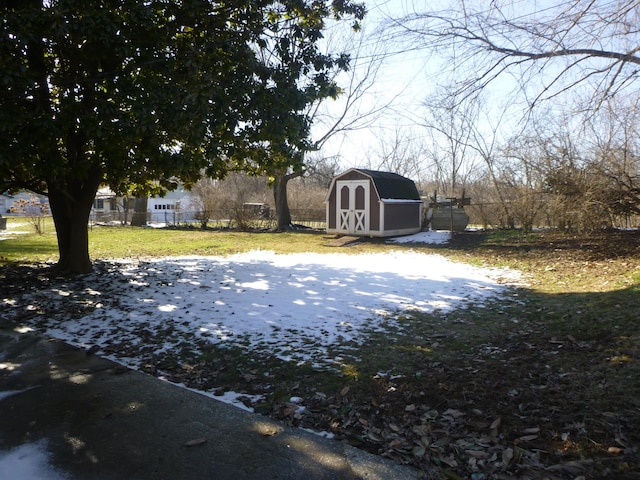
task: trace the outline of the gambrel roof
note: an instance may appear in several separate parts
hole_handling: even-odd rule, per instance
[[[420,200],[420,196],[414,181],[398,174],[390,172],[379,171],[357,168],[356,170],[371,178],[379,195],[380,199],[418,200]]]

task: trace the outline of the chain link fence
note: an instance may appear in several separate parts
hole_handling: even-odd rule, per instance
[[[265,204],[245,204],[241,208],[221,209],[202,211],[177,209],[161,211],[147,211],[147,224],[163,224],[170,227],[193,227],[219,229],[266,230],[275,228],[276,222],[275,211]],[[291,209],[292,225],[300,227],[321,230],[326,229],[326,213],[324,209]],[[90,225],[105,224],[128,225],[131,221],[133,211],[93,211],[90,216]]]

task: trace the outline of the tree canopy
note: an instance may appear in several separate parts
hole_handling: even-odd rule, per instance
[[[172,186],[176,180],[191,184],[203,174],[217,178],[232,170],[267,166],[268,162],[296,162],[296,152],[307,150],[308,122],[303,110],[309,100],[328,93],[325,71],[343,58],[323,57],[314,46],[322,37],[323,21],[330,16],[362,18],[364,7],[348,0],[232,0],[224,2],[193,0],[170,2],[163,0],[13,0],[2,2],[0,26],[0,190],[23,188],[48,195],[58,237],[61,270],[84,273],[92,269],[88,253],[87,220],[97,188],[105,183],[118,192],[135,190],[148,193]],[[294,42],[303,53],[285,64],[265,62],[259,51],[270,44],[281,54],[291,49],[284,42]],[[283,22],[288,25],[291,36],[276,35]],[[312,82],[299,83],[302,74]]]

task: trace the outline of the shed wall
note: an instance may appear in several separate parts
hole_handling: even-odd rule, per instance
[[[336,190],[335,185],[329,193],[329,196],[327,204],[327,229],[331,230],[335,230],[337,228],[336,215],[337,204],[336,203]]]
[[[380,204],[378,196],[374,186],[372,182],[370,182],[370,188],[369,193],[370,197],[369,210],[369,227],[370,231],[375,232],[380,231],[381,227],[381,217]]]
[[[420,210],[421,204],[419,203],[391,203],[389,204],[385,204],[384,215],[384,227],[385,231],[400,230],[410,228],[421,228]]]
[[[335,177],[332,183],[332,187],[327,196],[327,232],[336,232],[338,228],[338,220],[337,215],[339,196],[337,185],[339,181],[369,181],[369,188],[368,223],[369,236],[382,237],[414,233],[421,230],[421,203],[414,200],[398,200],[382,203],[375,183],[369,175],[354,169]]]

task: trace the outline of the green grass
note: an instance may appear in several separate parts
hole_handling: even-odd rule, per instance
[[[383,242],[366,242],[343,249],[335,249],[326,246],[327,240],[324,234],[315,231],[273,232],[241,232],[224,230],[176,229],[160,229],[144,227],[114,226],[94,226],[89,229],[89,252],[92,259],[130,258],[197,255],[227,255],[254,250],[266,250],[278,253],[289,253],[312,252],[323,253],[339,251],[353,253],[380,251],[387,248]],[[13,217],[9,219],[8,231],[19,231],[28,233],[7,235],[5,239],[0,241],[0,261],[7,262],[35,263],[56,261],[58,257],[57,241],[52,223],[47,225],[44,234],[38,235],[23,221]]]

